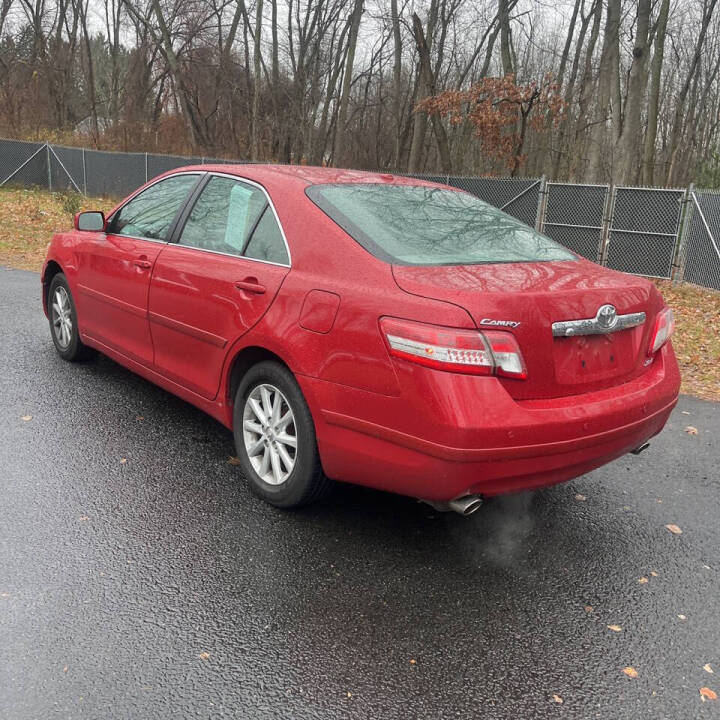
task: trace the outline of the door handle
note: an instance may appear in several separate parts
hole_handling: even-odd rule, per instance
[[[247,292],[257,294],[264,294],[266,291],[266,287],[258,282],[255,278],[248,278],[244,280],[235,282],[236,289]]]
[[[144,259],[138,259],[134,261],[134,264],[138,267],[142,269],[149,269],[152,267],[152,263],[148,260]]]

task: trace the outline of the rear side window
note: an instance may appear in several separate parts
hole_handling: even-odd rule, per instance
[[[369,252],[388,262],[411,265],[452,265],[570,260],[577,259],[572,253],[537,231],[470,194],[446,189],[421,186],[375,184],[313,185],[306,190],[308,197]]]
[[[271,208],[267,206],[254,231],[244,254],[248,257],[280,264],[289,264],[289,259],[282,234]]]
[[[156,183],[128,202],[114,215],[109,232],[119,235],[160,240],[166,240],[172,223],[178,211],[199,179],[199,175],[188,174],[171,177]]]
[[[180,240],[180,244],[203,249],[237,255],[242,255],[248,240],[267,204],[265,194],[258,188],[227,178],[214,176],[210,179],[197,200],[184,226]]]

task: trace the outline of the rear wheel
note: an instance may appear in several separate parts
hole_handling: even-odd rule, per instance
[[[58,273],[53,277],[48,290],[47,304],[49,320],[52,338],[57,352],[64,360],[73,361],[84,359],[92,354],[91,349],[84,345],[80,339],[78,327],[76,307],[66,278],[63,273]]]
[[[286,367],[274,361],[264,361],[252,367],[243,378],[236,394],[234,409],[234,433],[237,455],[254,492],[263,499],[275,506],[289,508],[312,502],[324,496],[333,484],[323,474],[318,453],[314,425],[310,413],[297,381]]]

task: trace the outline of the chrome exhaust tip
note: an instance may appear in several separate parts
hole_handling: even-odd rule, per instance
[[[633,455],[638,455],[645,450],[650,446],[650,442],[645,442],[636,448],[630,451]]]
[[[461,515],[466,516],[472,515],[475,512],[482,506],[483,502],[482,498],[477,495],[470,495],[463,497],[452,500],[448,504],[448,508]]]
[[[452,511],[466,517],[477,511],[483,503],[482,497],[478,495],[468,495],[446,502],[442,502],[420,499],[420,501],[429,505],[439,512],[448,512]]]

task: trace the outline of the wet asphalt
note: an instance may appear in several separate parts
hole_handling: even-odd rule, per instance
[[[56,357],[40,305],[38,275],[0,269],[3,326],[0,362],[0,718],[627,718],[699,718],[720,716],[720,700],[701,702],[700,687],[720,693],[720,405],[683,396],[666,429],[639,458],[630,456],[572,482],[542,492],[493,499],[471,518],[440,514],[414,500],[341,485],[329,501],[297,512],[276,511],[251,495],[229,458],[234,452],[231,434],[204,414],[103,357],[75,366]],[[681,536],[667,531],[667,523],[681,527]],[[623,673],[627,666],[638,671],[634,680]]]

